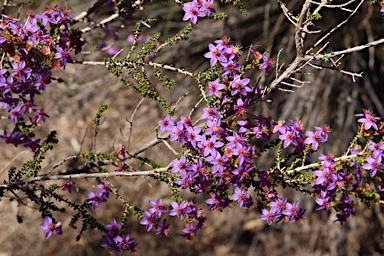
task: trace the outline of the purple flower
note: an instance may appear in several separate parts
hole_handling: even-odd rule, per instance
[[[119,163],[117,167],[119,168],[117,169],[113,170],[116,172],[125,172],[128,168],[129,170],[129,165],[123,162],[124,163]]]
[[[220,134],[224,133],[224,129],[221,126],[221,121],[220,119],[217,119],[213,120],[206,120],[207,128],[204,132],[204,134],[209,135],[213,135],[211,134],[218,135],[222,135]]]
[[[239,189],[241,188],[236,187],[235,190],[235,194],[234,194],[229,198],[236,201],[238,201],[238,207],[241,209],[244,203],[247,198],[248,194],[248,190],[244,189],[244,190]]]
[[[251,163],[251,159],[252,151],[253,151],[250,147],[246,146],[242,146],[231,150],[231,153],[234,155],[238,156],[238,164],[239,166],[243,166],[244,163]]]
[[[185,155],[181,155],[180,159],[178,161],[177,159],[172,161],[172,163],[173,167],[171,172],[174,173],[180,173],[178,172],[189,170],[190,166],[191,168],[190,164],[187,164]]]
[[[330,206],[331,197],[327,197],[327,192],[325,191],[321,191],[321,195],[320,197],[315,199],[315,201],[319,206],[315,209],[318,210],[327,210]]]
[[[92,192],[88,192],[88,199],[86,199],[85,203],[90,204],[92,204],[93,209],[96,210],[98,208],[99,204],[100,203],[105,202],[108,200],[102,196],[104,195],[99,192],[97,193],[96,194]]]
[[[99,194],[102,196],[104,196],[105,194],[106,198],[109,198],[109,192],[112,190],[108,187],[110,186],[104,183],[102,183],[100,184],[95,186],[95,187],[100,189],[98,193]]]
[[[229,143],[228,142],[227,147],[231,148],[232,147],[242,147],[247,144],[243,137],[237,133],[235,132],[234,131],[233,136],[230,136],[226,137],[226,139]]]
[[[380,6],[379,11],[381,14],[382,12],[382,17],[384,17],[384,6]]]
[[[234,77],[236,77],[241,66],[241,65],[232,61],[227,61],[229,62],[221,63],[221,64],[224,68],[221,75],[224,76],[228,75]]]
[[[122,227],[122,225],[117,223],[115,219],[112,219],[112,220],[111,224],[105,225],[104,228],[108,231],[108,235],[109,237],[113,237],[118,234]]]
[[[244,96],[248,95],[247,94],[247,92],[251,92],[252,90],[252,89],[246,86],[250,81],[250,79],[248,78],[241,79],[241,77],[240,76],[236,76],[234,79],[234,81],[232,81],[230,85],[232,89],[231,91],[231,95],[233,96],[239,93]]]
[[[230,162],[229,163],[229,158],[225,155],[221,156],[220,153],[215,154],[217,155],[212,155],[206,158],[206,161],[211,164],[212,164],[212,175],[215,177],[221,177],[224,171],[228,166]]]
[[[22,106],[20,105],[12,109],[9,113],[9,114],[8,118],[12,120],[12,122],[16,124],[19,118],[24,118],[24,114],[20,113],[22,109]]]
[[[170,115],[167,115],[165,119],[158,121],[159,127],[160,125],[160,134],[164,133],[165,130],[170,131],[176,126],[176,123],[172,120],[171,119]]]
[[[154,227],[152,226],[156,226],[158,222],[158,218],[156,213],[154,212],[151,213],[150,211],[144,211],[144,216],[140,221],[139,223],[143,225],[146,225],[146,228],[147,232],[151,230]]]
[[[206,58],[210,58],[210,64],[211,66],[215,66],[218,60],[221,63],[226,62],[227,60],[224,55],[223,48],[221,45],[214,46],[213,44],[209,44],[209,49],[210,51],[204,54],[205,59]]]
[[[259,69],[261,70],[265,70],[266,75],[268,75],[269,72],[273,65],[273,60],[269,59],[268,57],[263,54],[262,57],[263,58],[263,62],[260,66]]]
[[[320,136],[317,132],[307,131],[306,134],[308,137],[305,139],[304,144],[310,145],[311,143],[311,149],[315,151],[318,149],[319,142],[320,140]]]
[[[293,204],[289,203],[286,204],[286,206],[285,210],[282,211],[282,214],[286,215],[289,221],[292,222],[297,220],[301,211],[301,209],[299,209],[299,201],[297,201]]]
[[[29,148],[34,152],[36,152],[39,148],[40,150],[41,145],[40,144],[40,139],[35,140],[27,139],[27,141],[25,143],[24,147]]]
[[[204,17],[206,16],[205,13],[200,10],[199,9],[195,4],[194,2],[190,2],[188,3],[184,3],[183,5],[183,9],[185,12],[185,14],[183,18],[183,21],[189,20],[190,19],[192,24],[196,24],[197,22],[198,17]]]
[[[275,209],[276,212],[280,213],[286,209],[287,201],[287,199],[285,198],[277,198],[275,202],[271,202],[270,205],[273,208],[271,209]]]
[[[171,202],[172,209],[169,213],[170,216],[176,216],[181,220],[183,220],[185,214],[187,214],[192,210],[188,207],[188,203],[187,201],[183,201],[180,205],[176,202]]]
[[[102,244],[99,246],[104,247],[105,247],[112,251],[122,252],[121,251],[121,250],[119,246],[118,246],[116,241],[112,238],[108,236],[102,236],[103,241],[104,240]]]
[[[215,158],[218,153],[218,150],[217,152],[216,148],[220,148],[224,146],[224,143],[219,141],[217,141],[217,137],[214,134],[212,137],[207,140],[205,140],[201,141],[201,145],[200,147],[204,148],[203,155],[206,156],[211,155]]]
[[[212,196],[212,198],[206,200],[205,202],[210,206],[209,210],[222,211],[222,209],[226,206],[225,203],[224,201],[223,203],[223,198],[221,196],[214,193],[210,196]]]
[[[209,90],[208,96],[212,96],[214,95],[219,98],[221,98],[220,93],[219,91],[223,90],[225,87],[225,85],[219,83],[220,79],[219,78],[212,82],[208,82]]]
[[[159,235],[167,237],[170,235],[170,227],[169,229],[170,224],[169,223],[168,224],[166,219],[164,219],[162,225],[158,225],[157,229],[156,227],[157,233],[156,231],[155,235]]]
[[[135,239],[130,237],[128,233],[127,233],[123,236],[125,237],[117,236],[113,239],[116,243],[118,247],[122,250],[126,251],[130,250],[133,254],[136,250],[134,248],[136,247],[138,243],[135,243]]]
[[[180,171],[181,179],[175,179],[174,183],[180,185],[182,189],[185,189],[191,186],[192,182],[192,178],[193,179],[190,175],[188,175],[186,171]]]
[[[2,138],[3,138],[6,144],[12,144],[16,146],[24,143],[23,138],[23,134],[21,132],[13,131],[9,136],[6,130],[4,130],[4,135],[0,136]]]
[[[36,122],[37,122],[41,120],[43,120],[43,122],[46,122],[48,115],[44,110],[45,109],[41,109],[39,110],[35,110],[36,112]]]
[[[156,200],[158,201],[149,200],[149,203],[154,207],[149,209],[150,212],[155,212],[157,214],[158,218],[160,218],[163,212],[168,212],[168,210],[167,208],[163,206],[162,201],[161,199]]]
[[[62,222],[60,221],[54,223],[50,216],[46,216],[45,219],[44,223],[40,224],[40,226],[45,232],[45,239],[48,239],[53,233],[59,235],[60,235],[63,233],[61,228]]]
[[[384,143],[380,142],[379,143],[375,143],[371,141],[370,140],[370,145],[368,147],[369,150],[373,151],[372,157],[376,158],[383,155],[384,149]]]
[[[281,214],[277,212],[275,208],[272,208],[270,211],[264,208],[262,211],[263,215],[260,216],[259,219],[268,221],[267,222],[269,226],[270,225],[272,224],[274,219],[278,219],[281,215]]]
[[[220,116],[217,110],[217,108],[205,108],[203,109],[204,113],[201,115],[200,120],[208,119],[206,120],[214,120],[215,118],[218,119],[220,118]]]
[[[63,66],[65,66],[67,62],[72,62],[72,57],[71,59],[70,52],[71,52],[70,48],[64,49],[60,47],[56,47],[56,49],[58,52],[54,55],[54,59],[61,59],[60,65]]]
[[[378,128],[376,124],[377,120],[381,119],[377,117],[374,117],[370,111],[368,110],[363,110],[363,114],[357,114],[354,116],[362,117],[364,118],[357,119],[359,120],[357,121],[364,124],[364,128],[365,130],[369,130],[372,126],[375,130],[378,130]]]
[[[279,138],[280,140],[284,141],[283,147],[286,148],[291,144],[294,143],[294,142],[296,138],[295,134],[291,131],[286,131],[286,133],[280,135]]]
[[[186,141],[195,149],[197,149],[197,138],[201,135],[199,135],[202,129],[203,128],[197,128],[195,129],[191,126],[187,128],[186,135]]]
[[[192,223],[189,223],[187,227],[182,229],[182,232],[185,234],[181,235],[185,237],[189,240],[191,240],[194,236],[196,232],[196,228],[194,227]]]
[[[272,133],[276,133],[278,130],[280,133],[281,134],[285,134],[287,130],[287,126],[285,125],[285,121],[281,120],[279,120],[274,127],[273,131],[272,132]]]
[[[176,141],[176,139],[179,143],[184,144],[186,137],[186,131],[184,126],[182,122],[178,122],[176,126],[172,126],[171,129],[172,134],[171,135],[170,141]]]
[[[18,76],[23,82],[27,82],[25,81],[31,76],[32,70],[32,69],[26,66],[26,62],[25,61],[21,61],[20,64],[18,64],[14,62],[12,62],[12,66],[13,70],[12,71],[12,75]]]
[[[379,157],[375,158],[369,157],[366,158],[367,163],[363,165],[362,164],[362,168],[366,170],[370,170],[370,176],[373,177],[376,175],[377,171],[377,170],[382,168],[382,164],[381,163],[382,159],[380,155]]]
[[[70,176],[67,182],[67,183],[61,185],[62,189],[63,190],[67,190],[70,194],[71,192],[71,190],[74,185],[75,185],[75,183]]]

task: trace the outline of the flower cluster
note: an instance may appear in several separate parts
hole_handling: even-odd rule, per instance
[[[3,102],[2,109],[8,110],[8,117],[15,125],[15,129],[9,134],[6,130],[2,137],[7,144],[12,144],[16,146],[21,144],[35,152],[40,146],[40,140],[32,140],[33,136],[32,132],[26,132],[24,128],[32,128],[37,126],[40,121],[46,122],[48,115],[42,108],[39,109],[35,103],[35,96],[46,90],[46,86],[51,82],[51,70],[60,68],[65,66],[67,62],[73,62],[70,55],[71,51],[80,52],[83,44],[76,30],[69,31],[69,23],[72,21],[67,12],[62,12],[57,6],[52,9],[46,9],[42,14],[38,15],[30,13],[26,22],[16,19],[3,16],[0,25],[0,52],[6,57],[2,62],[2,66],[0,70],[0,102]],[[46,28],[49,24],[50,28]]]
[[[125,251],[129,251],[133,253],[137,252],[135,248],[139,242],[135,242],[135,238],[130,238],[129,234],[127,233],[121,235],[120,236],[121,232],[122,225],[117,223],[115,219],[113,219],[111,223],[112,224],[105,225],[104,227],[106,231],[108,231],[107,235],[102,237],[104,241],[100,246],[105,247],[112,251],[122,252]]]
[[[342,224],[346,222],[350,216],[354,213],[354,202],[351,195],[356,195],[362,200],[370,198],[375,199],[382,190],[384,186],[384,174],[381,170],[383,169],[382,158],[384,155],[384,146],[383,141],[376,142],[368,141],[366,149],[362,151],[357,148],[352,148],[350,152],[350,156],[355,156],[356,160],[361,156],[363,161],[355,161],[351,161],[349,165],[343,165],[342,161],[337,161],[333,155],[322,155],[318,158],[321,162],[320,168],[312,173],[316,176],[313,188],[313,192],[315,196],[315,200],[318,205],[317,210],[325,210],[331,207],[335,207],[338,211],[335,222]],[[382,118],[374,117],[369,110],[364,110],[363,114],[357,114],[358,122],[362,124],[360,134],[369,134],[369,129],[377,130],[382,129],[383,124],[378,122]],[[377,189],[379,190],[375,193],[368,184],[368,179],[366,184],[362,178],[366,176],[363,172],[363,170],[369,171],[369,176],[376,179],[378,182]]]
[[[184,201],[180,203],[175,202],[171,202],[172,209],[168,210],[162,203],[161,198],[156,201],[149,200],[149,202],[153,207],[148,210],[149,211],[144,211],[144,217],[140,220],[140,224],[145,225],[148,232],[153,228],[156,229],[156,235],[164,236],[168,237],[170,233],[170,226],[165,217],[160,225],[159,223],[163,212],[164,213],[168,213],[169,216],[175,216],[182,221],[184,221],[186,227],[182,229],[182,236],[186,237],[188,240],[192,239],[195,235],[202,227],[205,222],[206,218],[203,214],[202,209],[197,207],[192,201]]]
[[[211,13],[215,13],[215,10],[213,6],[214,0],[193,0],[192,2],[188,2],[183,4],[183,9],[185,13],[183,19],[185,21],[190,19],[192,24],[196,24],[199,17],[209,17]]]
[[[268,225],[272,224],[274,220],[277,220],[277,222],[281,221],[283,219],[287,221],[288,222],[294,222],[298,220],[302,220],[306,219],[303,216],[306,210],[302,210],[299,206],[299,202],[297,201],[293,204],[289,203],[286,198],[281,198],[277,195],[270,194],[271,198],[272,198],[276,199],[268,205],[270,205],[270,210],[266,209],[267,208],[262,209],[262,214],[259,218],[263,220],[267,221]]]
[[[239,77],[241,65],[237,62],[241,53],[239,46],[229,44],[229,38],[223,38],[225,39],[215,41],[216,45],[212,44],[209,44],[209,52],[205,53],[203,56],[210,59],[210,65],[214,66],[218,63],[222,66],[223,70],[221,74],[223,76],[227,75],[231,78]],[[252,68],[257,67],[261,70],[264,70],[267,76],[270,71],[273,65],[273,60],[268,58],[265,54],[262,54],[257,51],[252,50],[254,59],[250,66]]]
[[[239,208],[245,207],[250,208],[257,204],[249,193],[249,188],[251,184],[261,196],[266,206],[262,211],[261,219],[266,220],[269,225],[274,221],[284,220],[291,222],[304,219],[303,215],[305,211],[299,208],[299,202],[290,203],[276,193],[275,188],[283,175],[274,172],[282,172],[276,167],[270,171],[263,171],[256,168],[255,163],[258,153],[253,140],[263,138],[271,141],[273,134],[278,133],[278,144],[284,149],[291,146],[295,149],[293,153],[299,156],[310,157],[312,153],[318,150],[319,144],[328,141],[329,126],[319,127],[314,127],[314,131],[305,131],[299,120],[275,121],[268,117],[251,115],[248,110],[252,100],[261,92],[258,88],[250,84],[250,79],[241,77],[242,66],[237,63],[240,53],[239,47],[234,46],[229,43],[229,39],[215,41],[216,45],[209,44],[210,51],[203,56],[210,59],[211,67],[220,64],[222,68],[221,76],[215,80],[208,83],[209,106],[205,107],[199,119],[204,125],[196,126],[186,117],[182,116],[178,122],[173,121],[169,115],[164,119],[159,121],[160,133],[170,132],[170,140],[179,142],[185,148],[177,159],[173,160],[171,173],[175,175],[174,183],[178,185],[183,189],[188,189],[195,193],[203,193],[211,195],[206,201],[210,210],[222,211],[226,207],[236,203]],[[356,192],[360,187],[361,173],[359,168],[356,172],[349,171],[347,167],[342,168],[332,155],[320,155],[321,168],[313,172],[315,178],[312,192],[318,205],[317,210],[328,209],[332,204],[338,211],[336,222],[342,223],[353,213],[352,192],[345,189],[349,183]],[[362,168],[370,171],[372,177],[376,177],[382,182],[381,174],[377,175],[381,167],[383,144],[370,142],[368,149],[373,153],[368,153]],[[372,128],[377,130],[381,119],[374,117],[368,110],[363,113],[357,115],[364,131]],[[146,214],[153,218],[154,214]],[[353,174],[357,179],[352,179]]]
[[[279,121],[274,125],[273,133],[280,132],[279,138],[283,143],[283,147],[286,148],[291,144],[298,152],[302,152],[306,149],[306,145],[309,145],[310,152],[314,152],[318,149],[319,143],[323,143],[327,141],[328,137],[328,132],[330,132],[330,127],[326,126],[322,128],[320,127],[315,127],[315,131],[308,131],[304,134],[303,128],[299,120],[289,120],[290,125],[286,125],[284,121]]]

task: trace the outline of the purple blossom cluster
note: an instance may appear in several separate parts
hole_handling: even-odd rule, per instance
[[[106,231],[108,231],[107,235],[102,237],[104,241],[100,246],[105,247],[112,251],[120,252],[129,251],[133,253],[137,252],[135,248],[139,242],[135,242],[135,238],[130,238],[130,235],[127,233],[123,234],[121,230],[122,226],[122,225],[117,223],[115,219],[113,219],[111,223],[112,224],[105,225],[104,227]]]
[[[354,203],[350,194],[350,192],[355,191],[359,188],[361,181],[361,173],[359,168],[356,163],[350,164],[357,168],[354,176],[353,172],[345,167],[341,170],[338,170],[338,164],[335,160],[333,155],[322,155],[318,158],[323,162],[319,170],[313,172],[316,177],[313,188],[313,193],[317,196],[315,200],[318,206],[317,206],[316,210],[327,210],[332,206],[338,209],[337,218],[334,222],[342,224],[346,222],[349,217],[354,213]],[[341,198],[337,200],[337,198],[341,193]]]
[[[298,220],[306,220],[303,216],[306,210],[299,208],[299,202],[297,201],[293,204],[289,203],[286,198],[281,198],[277,195],[273,195],[273,193],[268,195],[275,200],[269,204],[270,208],[269,210],[265,208],[262,210],[262,214],[259,218],[263,220],[267,221],[268,225],[272,224],[274,220],[280,221],[284,219],[285,221],[290,222],[294,222]]]
[[[169,216],[175,216],[179,219],[185,223],[186,227],[182,229],[182,233],[181,235],[185,237],[189,240],[193,238],[197,232],[201,229],[206,219],[203,214],[202,209],[197,207],[192,201],[182,201],[180,204],[176,202],[171,202],[172,209],[168,210],[162,203],[161,198],[156,201],[149,200],[149,202],[153,207],[148,210],[149,211],[144,211],[144,217],[140,220],[140,224],[145,225],[148,232],[153,228],[156,229],[156,235],[164,236],[168,237],[170,234],[170,225],[165,217],[162,222],[160,220],[163,213],[168,213]]]
[[[223,39],[215,41],[216,45],[212,44],[209,44],[209,52],[205,53],[203,56],[210,59],[210,65],[214,66],[218,63],[222,66],[223,70],[221,74],[223,76],[228,76],[232,79],[238,84],[231,86],[234,87],[239,87],[235,92],[235,94],[240,92],[238,90],[241,89],[241,94],[249,93],[246,88],[242,88],[249,83],[249,79],[245,80],[245,81],[239,77],[241,65],[238,62],[240,53],[241,55],[240,47],[229,43],[229,38],[225,38]],[[260,70],[264,70],[267,76],[272,67],[274,62],[265,55],[255,52],[254,56],[255,60],[254,63]]]
[[[274,125],[273,133],[280,132],[279,138],[283,143],[283,147],[286,148],[291,145],[299,152],[303,152],[306,148],[308,144],[310,152],[314,152],[318,149],[319,143],[323,143],[327,141],[328,137],[328,133],[330,132],[330,127],[326,126],[322,128],[320,127],[315,127],[315,131],[308,131],[304,134],[303,128],[299,120],[289,120],[291,125],[286,125],[285,121],[279,121]]]
[[[183,4],[183,9],[185,13],[183,19],[183,21],[191,20],[191,24],[196,24],[199,17],[209,17],[211,13],[215,13],[215,10],[213,5],[214,1],[215,0],[193,0],[192,2],[188,2]]]
[[[172,172],[175,176],[174,183],[178,185],[183,189],[189,189],[195,193],[203,193],[211,195],[206,201],[210,210],[221,211],[226,207],[236,203],[239,208],[250,208],[255,206],[256,202],[248,192],[249,182],[256,179],[262,188],[273,191],[274,184],[270,183],[271,178],[268,172],[257,170],[254,163],[257,152],[252,142],[255,139],[265,138],[270,139],[273,134],[279,132],[279,138],[283,143],[284,149],[291,145],[299,152],[303,152],[307,148],[310,153],[316,151],[320,142],[324,142],[329,138],[327,134],[330,130],[327,126],[323,128],[315,127],[315,131],[305,132],[300,122],[291,120],[289,126],[283,121],[275,122],[269,117],[251,115],[248,111],[249,105],[254,95],[259,93],[258,88],[249,84],[251,79],[240,77],[240,64],[237,63],[240,52],[238,47],[229,44],[229,39],[215,41],[216,45],[209,44],[210,52],[206,53],[205,57],[210,58],[211,65],[221,64],[224,68],[220,78],[208,83],[209,90],[208,95],[217,107],[205,107],[199,120],[205,124],[201,127],[195,127],[187,117],[182,116],[178,122],[173,121],[169,115],[165,119],[158,121],[160,133],[170,132],[170,140],[178,142],[189,152],[181,154],[179,158],[172,161]],[[294,204],[287,203],[285,208],[278,211],[273,208],[267,212],[275,214],[277,219],[286,217],[288,221],[292,222],[301,218],[304,211],[298,208],[298,202]],[[225,117],[235,113],[233,120],[223,121]],[[268,199],[272,205],[276,197],[272,197]],[[288,213],[288,210],[296,211],[296,213]]]
[[[186,117],[182,116],[178,122],[173,121],[169,115],[165,119],[158,121],[160,133],[169,132],[171,141],[175,141],[181,144],[184,149],[178,159],[173,160],[171,173],[175,175],[174,183],[195,193],[204,193],[211,196],[205,201],[210,210],[220,211],[234,203],[240,208],[248,208],[253,207],[257,204],[248,191],[250,184],[256,184],[258,191],[265,194],[264,202],[267,207],[263,209],[261,218],[271,224],[274,220],[279,221],[283,219],[290,222],[304,219],[303,215],[305,211],[298,207],[299,202],[291,203],[276,194],[275,187],[279,182],[276,175],[272,172],[257,170],[254,162],[258,153],[252,141],[263,138],[269,140],[277,133],[283,149],[293,146],[295,154],[305,154],[307,158],[319,148],[319,144],[328,141],[329,126],[319,127],[315,126],[313,131],[305,131],[299,120],[279,121],[274,121],[269,117],[251,115],[248,110],[254,96],[261,92],[254,86],[250,85],[250,79],[241,77],[241,65],[237,63],[240,53],[239,48],[230,44],[229,39],[225,38],[209,45],[210,52],[206,53],[205,57],[210,59],[211,67],[219,63],[223,68],[221,76],[215,80],[208,83],[208,93],[211,105],[204,108],[199,120],[204,125],[196,126]],[[313,194],[318,205],[317,210],[327,209],[332,205],[338,208],[338,222],[342,223],[353,213],[350,192],[344,189],[348,186],[355,190],[359,188],[362,175],[359,167],[356,172],[350,172],[345,165],[342,169],[332,155],[326,156],[322,154],[319,158],[322,167],[313,172],[315,179],[313,189]],[[368,154],[361,168],[371,172],[371,177],[376,177],[381,168],[382,152],[383,147],[382,141],[378,144],[371,142],[367,149],[373,152]],[[357,115],[364,131],[381,128],[381,119],[375,117],[367,110]],[[153,218],[155,214],[148,212],[146,218]],[[230,121],[225,118],[234,114]],[[381,173],[378,178],[382,182]],[[156,217],[153,223],[158,223]],[[342,197],[336,200],[337,196]],[[151,223],[147,220],[146,224]]]
[[[106,202],[109,197],[109,194],[111,190],[107,184],[103,183],[96,185],[96,188],[99,188],[99,191],[95,193],[93,192],[88,192],[88,199],[85,200],[85,203],[88,204],[92,204],[93,209],[96,210],[98,207],[100,203]]]
[[[3,16],[0,23],[0,50],[6,57],[2,62],[2,67],[0,70],[0,102],[2,102],[2,109],[8,110],[8,117],[15,125],[15,129],[9,134],[6,130],[2,137],[7,144],[20,145],[30,148],[35,152],[40,146],[40,140],[32,140],[29,134],[24,134],[21,129],[27,125],[32,128],[37,126],[40,121],[46,122],[48,115],[42,108],[38,108],[35,102],[35,96],[46,90],[46,86],[51,82],[51,70],[60,68],[65,66],[67,62],[73,62],[70,55],[71,51],[80,52],[81,48],[84,43],[80,41],[79,37],[75,36],[76,30],[70,31],[69,26],[71,19],[67,12],[61,11],[56,5],[54,8],[45,10],[42,14],[37,15],[30,13],[26,22],[16,19]]]
[[[313,192],[315,195],[317,206],[316,210],[326,210],[332,206],[338,209],[335,222],[341,224],[345,223],[354,212],[354,202],[351,195],[357,195],[362,199],[372,194],[368,183],[370,178],[377,180],[377,193],[384,192],[384,178],[382,158],[384,155],[384,144],[383,140],[376,142],[369,140],[365,150],[362,150],[357,147],[350,150],[350,155],[358,156],[361,155],[363,160],[354,161],[350,162],[349,166],[336,161],[333,155],[322,155],[318,158],[321,162],[321,167],[312,173],[316,176],[313,188]],[[361,125],[360,134],[368,136],[371,129],[377,131],[383,128],[381,118],[374,117],[369,110],[364,110],[362,114],[357,114],[358,120]],[[369,171],[369,178],[362,179],[366,176],[363,170]],[[366,195],[361,191],[367,191]]]

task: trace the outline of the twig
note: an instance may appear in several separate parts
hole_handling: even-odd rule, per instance
[[[133,120],[136,113],[138,109],[143,102],[145,98],[142,98],[136,106],[133,112],[129,121],[127,120],[128,121],[130,125],[128,139],[127,150],[128,150],[130,145],[132,132],[133,126]]]

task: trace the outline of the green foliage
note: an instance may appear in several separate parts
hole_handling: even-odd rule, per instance
[[[108,106],[107,104],[102,104],[99,108],[99,109],[96,115],[93,120],[93,125],[94,129],[97,129],[98,128],[100,124],[100,120],[102,116],[103,113],[107,110]]]
[[[165,46],[171,45],[178,42],[183,40],[187,40],[189,39],[189,35],[192,31],[193,29],[193,25],[191,24],[189,24],[178,33],[174,35],[174,36],[167,39],[165,41],[163,44]]]
[[[147,164],[151,166],[153,168],[160,168],[165,167],[161,164],[159,164],[147,158],[138,156],[137,157],[139,166],[141,166],[145,164]]]
[[[163,86],[169,90],[176,85],[176,84],[175,80],[171,79],[170,77],[166,75],[161,73],[161,69],[159,68],[154,68],[153,71],[155,75],[156,75]]]
[[[85,159],[89,161],[102,160],[116,160],[116,155],[112,154],[101,153],[97,152],[87,152],[89,153],[84,153],[80,155],[80,157]]]
[[[318,13],[314,14],[310,14],[309,12],[308,16],[309,20],[320,20],[322,17],[322,15]]]
[[[322,59],[323,61],[328,62],[329,60],[329,56],[325,55],[324,55]]]

